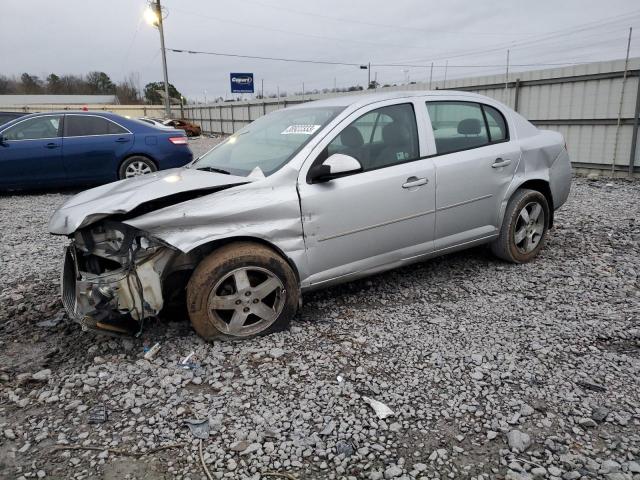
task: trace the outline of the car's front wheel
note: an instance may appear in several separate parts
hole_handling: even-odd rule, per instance
[[[226,244],[212,253],[199,264],[188,283],[187,290],[187,306],[192,325],[198,334],[205,339],[239,340],[286,329],[296,311],[300,294],[297,279],[289,264],[279,255],[264,245],[246,242]]]
[[[121,165],[118,173],[119,179],[130,178],[150,173],[157,171],[157,168],[154,162],[149,158],[141,156],[133,156],[126,159]]]
[[[544,243],[548,228],[550,215],[548,202],[543,194],[537,191],[528,189],[518,189],[508,203],[499,236],[491,245],[492,252],[498,257],[507,261],[515,263],[527,263],[537,256]]]

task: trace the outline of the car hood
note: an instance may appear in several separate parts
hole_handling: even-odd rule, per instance
[[[115,182],[91,189],[74,196],[62,205],[52,216],[49,223],[49,230],[52,234],[69,235],[79,229],[106,217],[117,214],[132,214],[135,209],[139,209],[141,214],[195,198],[195,197],[258,180],[257,178],[245,177],[215,173],[186,168],[166,170]]]

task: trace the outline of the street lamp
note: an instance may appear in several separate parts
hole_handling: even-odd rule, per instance
[[[169,91],[169,86],[167,69],[166,54],[164,39],[162,11],[160,0],[155,0],[150,3],[144,13],[144,17],[148,24],[157,27],[159,32],[160,38],[163,69],[164,80],[165,102],[165,116],[170,119],[171,113]]]
[[[155,9],[152,9],[150,5],[149,8],[148,6],[145,10],[143,15],[146,22],[151,26],[157,26],[158,22],[158,17],[155,11]]]

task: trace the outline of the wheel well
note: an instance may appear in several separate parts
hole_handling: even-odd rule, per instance
[[[549,228],[553,228],[554,214],[554,208],[553,199],[550,187],[548,182],[544,180],[536,179],[534,180],[529,180],[520,185],[517,189],[529,189],[537,191],[543,194],[547,201],[549,208],[550,215],[549,224]]]
[[[284,252],[273,244],[263,239],[257,237],[239,236],[238,237],[234,237],[217,240],[215,240],[199,246],[190,253],[194,253],[198,258],[203,258],[215,250],[226,244],[242,241],[245,242],[251,242],[260,244],[272,250],[284,259],[292,269],[299,283],[300,281],[300,276],[296,265]]]

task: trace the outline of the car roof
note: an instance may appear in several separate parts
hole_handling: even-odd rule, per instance
[[[462,96],[478,100],[487,98],[484,96],[468,92],[452,90],[412,90],[409,91],[376,92],[344,95],[303,103],[290,108],[338,107],[346,107],[350,106],[357,107],[365,106],[375,102],[405,98],[431,96],[435,97],[446,96]]]

